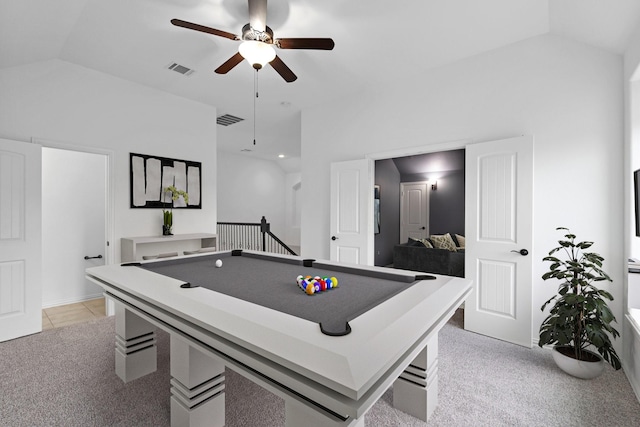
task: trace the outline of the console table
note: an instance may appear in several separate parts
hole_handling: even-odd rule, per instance
[[[192,246],[188,249],[193,249],[194,244],[201,248],[215,248],[217,245],[217,235],[208,233],[195,233],[191,234],[179,234],[167,236],[121,237],[121,262],[131,262],[141,259],[142,253],[139,253],[138,249],[143,253],[143,247],[157,247],[167,246],[172,248],[165,251],[175,250],[176,243],[183,242]]]

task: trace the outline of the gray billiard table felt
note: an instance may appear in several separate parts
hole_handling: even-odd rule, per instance
[[[350,332],[349,321],[379,304],[417,283],[404,276],[387,273],[364,273],[380,276],[374,277],[350,273],[348,268],[319,266],[315,267],[304,267],[299,260],[292,259],[287,262],[275,261],[267,256],[245,253],[240,256],[233,256],[229,253],[175,259],[144,264],[139,266],[154,272],[202,287],[320,324],[323,332],[329,335],[344,335]],[[298,286],[296,279],[298,275],[306,276],[337,277],[339,287],[309,295]],[[216,267],[215,263],[219,258],[222,262],[222,267]],[[183,292],[191,292],[187,287]]]

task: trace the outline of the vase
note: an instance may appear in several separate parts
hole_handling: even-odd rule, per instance
[[[573,348],[568,346],[555,346],[552,352],[553,358],[559,368],[570,375],[583,379],[590,379],[595,378],[602,374],[604,367],[604,360],[597,354],[587,350],[582,351],[588,353],[598,360],[596,361],[584,361],[573,358],[562,353],[562,349],[569,349],[568,351],[573,352]]]
[[[161,233],[165,236],[170,236],[172,235],[171,230],[171,226],[165,225],[163,225],[163,233]]]

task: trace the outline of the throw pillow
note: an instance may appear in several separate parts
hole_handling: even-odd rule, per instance
[[[455,237],[458,243],[458,247],[461,248],[465,248],[465,236],[459,235],[460,234],[455,234]]]
[[[422,247],[425,245],[419,240],[417,240],[412,238],[408,238],[408,242],[406,244],[407,246],[414,247]]]
[[[433,242],[433,246],[438,249],[443,249],[451,251],[456,251],[456,246],[450,234],[447,233],[443,235],[431,235],[431,241]]]
[[[424,239],[419,239],[420,242],[427,248],[433,248],[433,246],[430,240],[426,238]]]

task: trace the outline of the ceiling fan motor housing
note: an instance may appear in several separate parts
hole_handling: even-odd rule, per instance
[[[269,44],[273,44],[273,31],[267,26],[264,32],[253,29],[249,24],[245,24],[242,29],[242,40],[249,41],[258,41],[263,42]]]

